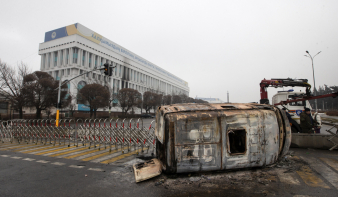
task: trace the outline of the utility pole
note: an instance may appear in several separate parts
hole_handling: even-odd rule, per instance
[[[229,103],[229,92],[227,90],[227,103]]]
[[[60,126],[59,125],[59,118],[60,104],[61,88],[62,85],[61,84],[62,80],[61,82],[62,75],[61,74],[59,80],[58,95],[57,105],[56,120],[56,127]]]
[[[309,55],[303,55],[310,58],[312,63],[313,76],[314,86],[314,96],[316,96],[316,91],[315,80],[314,69],[313,60],[315,57],[316,56],[320,53],[322,52],[320,51],[315,55],[312,57],[309,52],[310,51],[306,51],[306,53]],[[318,112],[317,105],[317,99],[315,99],[315,104],[316,112]]]

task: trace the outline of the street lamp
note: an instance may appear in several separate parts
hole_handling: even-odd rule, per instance
[[[313,60],[315,57],[316,56],[320,53],[322,52],[320,51],[315,55],[312,57],[309,52],[310,51],[306,51],[306,53],[309,55],[303,55],[310,58],[312,63],[313,76],[314,86],[314,94],[316,97],[316,94],[315,87],[316,89],[315,82],[314,69]],[[318,112],[317,107],[317,99],[315,99],[315,104],[316,112]]]

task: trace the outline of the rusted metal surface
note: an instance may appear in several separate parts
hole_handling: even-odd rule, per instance
[[[160,107],[156,113],[156,121],[155,134],[157,138],[157,155],[163,165],[163,170],[170,173],[175,173],[218,170],[251,167],[268,165],[274,163],[282,155],[288,151],[291,141],[291,130],[288,121],[284,112],[275,107],[269,105],[253,104],[235,104],[178,104]]]

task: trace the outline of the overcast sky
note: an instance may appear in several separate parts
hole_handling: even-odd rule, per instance
[[[195,1],[157,1],[127,1],[101,1],[97,0],[65,1],[12,0],[2,1],[0,16],[0,60],[14,66],[22,61],[28,64],[33,71],[39,70],[41,61],[38,52],[39,43],[43,43],[45,32],[76,23],[80,23],[179,77],[189,83],[191,97],[206,97],[219,98],[226,102],[228,90],[230,94],[230,102],[260,102],[259,82],[264,78],[306,78],[313,85],[311,60],[304,56],[307,49],[312,55],[321,52],[314,60],[316,85],[337,85],[338,45],[338,1],[334,0],[330,1],[321,0],[315,1],[284,1],[233,1]],[[269,97],[276,93],[277,89],[269,88]]]

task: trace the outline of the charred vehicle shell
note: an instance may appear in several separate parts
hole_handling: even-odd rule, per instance
[[[291,130],[290,125],[284,111],[272,106],[251,103],[247,104],[177,104],[159,107],[156,113],[156,123],[155,134],[157,138],[156,147],[157,156],[163,166],[163,170],[168,173],[176,173],[219,170],[252,167],[268,165],[276,162],[278,158],[286,154],[289,149],[291,141]]]

